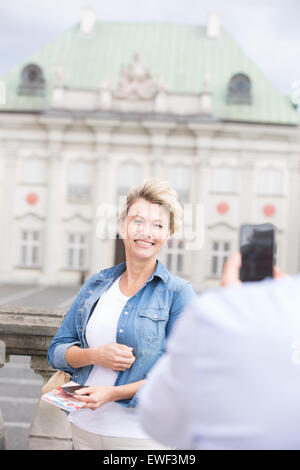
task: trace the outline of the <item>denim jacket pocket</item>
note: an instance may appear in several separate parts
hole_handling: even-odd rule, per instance
[[[169,316],[169,312],[167,308],[151,307],[146,308],[141,308],[139,312],[138,323],[138,335],[142,337],[145,340],[150,343],[154,343],[158,341],[162,340],[165,334],[166,324],[168,320]]]

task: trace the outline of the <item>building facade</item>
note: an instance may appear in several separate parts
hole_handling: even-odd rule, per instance
[[[5,77],[6,103],[0,107],[1,244],[0,282],[53,285],[77,284],[85,277],[122,259],[122,241],[118,240],[116,219],[117,209],[130,187],[151,176],[167,179],[177,191],[184,208],[185,222],[183,231],[168,242],[161,259],[171,271],[191,281],[198,291],[217,285],[224,261],[231,251],[238,248],[239,227],[243,223],[272,222],[277,228],[278,264],[289,273],[298,272],[300,267],[299,238],[299,118],[290,100],[280,95],[220,25],[218,17],[212,16],[206,26],[112,23],[97,22],[92,10],[84,12],[82,21],[14,69]]]

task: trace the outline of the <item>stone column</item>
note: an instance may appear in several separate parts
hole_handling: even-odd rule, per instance
[[[165,178],[165,173],[164,169],[166,152],[169,135],[170,131],[176,127],[176,123],[172,122],[143,122],[142,124],[144,129],[149,133],[150,141],[150,152],[149,161],[150,177],[161,178]]]
[[[0,450],[5,450],[6,448],[6,433],[3,419],[1,409],[0,412]]]
[[[18,158],[17,149],[17,144],[15,145],[4,148],[4,160],[1,190],[1,211],[0,220],[2,229],[0,233],[1,259],[1,270],[6,276],[12,273],[14,262],[14,252],[19,247],[13,246],[13,242],[15,229],[15,205],[17,186],[17,162]]]
[[[241,161],[237,168],[238,173],[237,176],[237,183],[241,186],[237,189],[239,196],[239,220],[238,222],[240,225],[244,223],[251,223],[253,216],[253,211],[254,189],[253,185],[254,173],[254,167],[253,160],[250,156],[245,155],[241,152],[239,160]]]
[[[209,199],[210,183],[210,161],[212,154],[212,150],[213,138],[215,130],[212,124],[204,123],[189,123],[188,128],[194,131],[196,147],[195,163],[196,175],[196,180],[195,203],[202,206],[202,212],[204,228],[204,236],[202,248],[195,252],[193,267],[193,278],[195,287],[198,291],[202,291],[206,288],[207,252],[209,249],[207,228],[208,220],[207,221]]]
[[[161,178],[165,178],[163,155],[164,150],[162,149],[153,149],[153,150],[149,158],[150,170],[150,177]]]
[[[40,284],[53,285],[57,284],[58,272],[61,266],[62,260],[61,255],[62,243],[60,230],[62,201],[64,197],[61,166],[62,158],[61,154],[62,150],[63,135],[64,125],[52,125],[48,123],[48,147],[49,151],[48,166],[47,209],[45,227],[43,234],[42,245],[44,248],[42,254],[42,264],[43,268],[40,277]]]
[[[40,284],[53,285],[57,284],[57,273],[61,262],[61,258],[59,255],[59,250],[61,249],[60,228],[60,221],[61,193],[60,195],[61,185],[60,158],[59,149],[56,149],[56,152],[51,152],[49,157],[50,159],[49,163],[48,198],[46,222],[43,237],[44,241],[43,260],[43,270],[40,279]]]
[[[86,124],[90,127],[94,134],[94,148],[96,156],[95,163],[95,174],[93,192],[93,223],[91,237],[90,270],[90,274],[97,272],[104,268],[111,266],[114,261],[115,239],[112,239],[112,234],[109,235],[104,229],[104,233],[102,229],[108,219],[107,214],[114,209],[114,201],[110,201],[110,192],[111,184],[116,184],[116,181],[110,181],[109,170],[109,158],[112,131],[120,126],[120,121],[116,120],[100,121],[93,119],[86,119]],[[110,222],[113,223],[113,216],[110,216]]]
[[[71,426],[67,419],[67,414],[62,410],[40,399],[30,429],[27,445],[27,450],[72,450],[73,446],[72,441]],[[36,373],[42,376],[45,384],[55,372],[54,370],[49,367],[46,356],[33,355],[31,358],[31,367],[34,371]]]
[[[90,259],[91,273],[98,272],[109,264],[108,256],[109,252],[108,246],[110,242],[108,238],[108,233],[105,227],[108,220],[109,206],[107,199],[108,187],[109,183],[107,175],[108,165],[108,148],[98,149],[95,164],[95,172],[93,196],[93,221],[91,237],[91,248]]]
[[[285,231],[286,235],[286,259],[285,266],[282,266],[282,270],[286,270],[290,274],[295,274],[300,272],[300,249],[299,251],[300,235],[299,210],[300,192],[299,188],[300,184],[300,177],[299,170],[300,160],[298,155],[290,155],[288,158],[288,169],[287,176],[288,180],[287,185],[287,192],[288,190],[287,199],[287,230]]]
[[[0,410],[0,450],[5,450],[6,448],[6,441],[7,439],[5,427],[1,409]],[[6,360],[1,354],[1,350],[0,352],[0,368],[3,367]],[[0,344],[0,349],[1,347],[1,342]],[[4,355],[5,357],[5,352]],[[3,363],[1,362],[4,361]]]
[[[6,346],[6,355],[20,355],[31,356],[31,367],[46,381],[55,371],[49,367],[47,360],[47,351],[51,340],[60,325],[66,310],[61,308],[0,306],[0,339]],[[29,433],[28,448],[33,450],[44,449],[72,449],[72,444],[71,439],[70,424],[67,420],[67,415],[59,409],[41,400],[40,401]]]
[[[194,279],[194,284],[197,291],[202,291],[205,287],[206,268],[207,260],[207,251],[209,248],[207,237],[207,214],[209,199],[210,177],[210,168],[209,163],[210,155],[210,151],[206,149],[198,149],[197,155],[195,159],[196,177],[196,186],[195,209],[196,211],[199,204],[199,215],[201,211],[203,215],[203,221],[204,227],[201,228],[204,232],[203,246],[193,254],[193,274],[192,279]]]

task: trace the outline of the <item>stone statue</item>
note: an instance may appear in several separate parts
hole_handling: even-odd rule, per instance
[[[126,66],[122,64],[119,81],[116,89],[114,92],[114,96],[119,99],[134,101],[143,100],[153,100],[158,92],[159,91],[158,84],[153,78],[147,68],[142,64],[140,54],[136,52],[131,62]]]

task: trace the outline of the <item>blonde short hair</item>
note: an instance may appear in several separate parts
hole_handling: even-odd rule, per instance
[[[171,235],[178,230],[182,224],[183,210],[179,202],[177,193],[170,185],[168,181],[154,178],[151,178],[146,180],[139,186],[132,187],[127,195],[125,206],[120,215],[120,220],[125,220],[126,217],[131,206],[139,199],[144,199],[153,204],[158,204],[164,207],[168,211],[170,219],[170,233]]]

